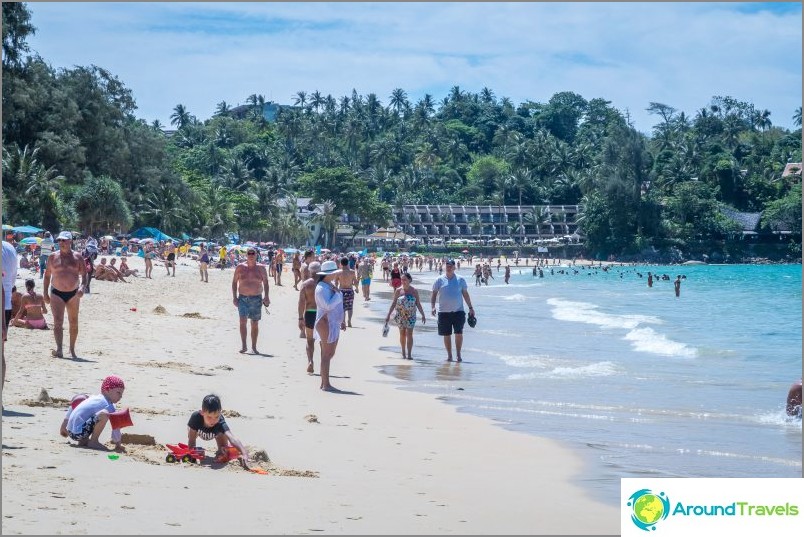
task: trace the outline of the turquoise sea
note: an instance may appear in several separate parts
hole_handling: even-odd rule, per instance
[[[555,439],[579,453],[587,463],[579,483],[597,498],[618,505],[620,477],[802,477],[802,420],[788,420],[783,409],[788,388],[802,373],[802,266],[796,265],[612,266],[608,271],[550,266],[539,279],[525,265],[513,268],[510,284],[504,284],[502,269],[487,286],[476,287],[468,269],[459,271],[467,280],[478,318],[477,327],[465,329],[464,364],[446,364],[442,341],[432,324],[417,326],[413,362],[390,358],[384,372],[398,379],[404,388],[432,393],[463,411],[487,417],[505,427]],[[384,316],[389,299],[386,283],[374,281],[371,308]],[[437,273],[413,271],[415,287],[428,292]],[[647,287],[647,271],[669,275],[671,280],[655,280],[652,288]],[[677,274],[685,275],[679,299],[674,295],[673,282]],[[393,328],[386,349],[398,353],[400,345]]]

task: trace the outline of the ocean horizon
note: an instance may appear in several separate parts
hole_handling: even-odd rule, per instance
[[[383,349],[396,354],[381,371],[398,380],[401,388],[434,394],[459,410],[488,418],[506,428],[556,440],[583,456],[585,466],[579,483],[596,498],[614,504],[619,502],[619,479],[625,477],[802,477],[802,420],[787,418],[784,409],[788,387],[802,375],[801,265],[774,265],[612,266],[608,269],[553,266],[543,268],[544,278],[532,275],[532,267],[512,267],[510,284],[505,284],[495,265],[490,285],[477,287],[468,267],[458,273],[466,279],[478,319],[476,328],[465,327],[463,363],[447,363],[442,340],[429,316],[429,290],[438,273],[413,270],[414,286],[420,291],[429,323],[417,323],[412,362],[401,360],[397,329],[393,325]],[[369,308],[383,318],[388,311],[391,288],[384,281],[374,280]],[[669,275],[669,280],[654,279],[653,288],[647,286],[647,272]],[[672,282],[682,274],[681,296],[676,298]]]

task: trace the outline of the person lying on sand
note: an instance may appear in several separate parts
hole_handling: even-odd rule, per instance
[[[222,406],[220,398],[216,395],[211,394],[204,397],[202,401],[201,410],[193,412],[187,424],[188,428],[188,447],[194,450],[198,438],[205,440],[215,439],[217,446],[216,458],[225,460],[230,442],[241,454],[244,467],[248,468],[249,457],[247,449],[232,433],[222,414]]]
[[[109,421],[109,414],[115,412],[115,404],[121,400],[125,389],[124,381],[118,376],[110,375],[103,380],[100,394],[91,396],[83,400],[74,408],[69,408],[60,428],[60,435],[78,441],[78,446],[107,451],[109,449],[98,440]],[[121,429],[112,429],[111,436],[116,451],[123,451]]]

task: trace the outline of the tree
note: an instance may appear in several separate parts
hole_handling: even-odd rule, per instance
[[[315,216],[311,219],[311,223],[319,224],[324,234],[326,247],[332,247],[335,235],[335,231],[339,220],[339,216],[336,204],[330,200],[324,200],[317,209]]]
[[[215,116],[222,116],[226,115],[230,112],[231,108],[229,104],[224,101],[222,101],[218,103],[216,107]]]
[[[128,229],[132,223],[132,216],[119,183],[107,176],[90,177],[79,192],[76,199],[76,209],[79,214],[79,224],[83,230],[90,234],[94,234],[98,231],[111,231],[118,227],[122,229]],[[172,191],[168,190],[166,194],[171,195]]]
[[[3,57],[3,69],[18,69],[22,66],[22,55],[30,50],[26,40],[29,35],[34,35],[36,31],[35,27],[31,24],[31,13],[23,2],[2,2],[2,31],[3,43],[2,47]]]
[[[775,231],[777,227],[787,228],[795,234],[800,236],[802,228],[802,186],[799,181],[791,190],[789,194],[782,198],[773,201],[768,204],[762,214],[761,222],[762,226]]]
[[[174,110],[170,117],[171,121],[171,125],[175,125],[178,129],[182,129],[191,122],[191,117],[189,113],[183,104],[177,104]]]

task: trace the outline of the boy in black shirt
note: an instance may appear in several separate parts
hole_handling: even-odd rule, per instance
[[[201,410],[193,412],[188,422],[188,447],[193,450],[196,445],[196,439],[209,440],[215,439],[218,447],[216,458],[227,454],[229,442],[241,452],[244,466],[248,464],[248,452],[244,446],[232,433],[221,412],[222,406],[218,396],[211,394],[203,398]]]

